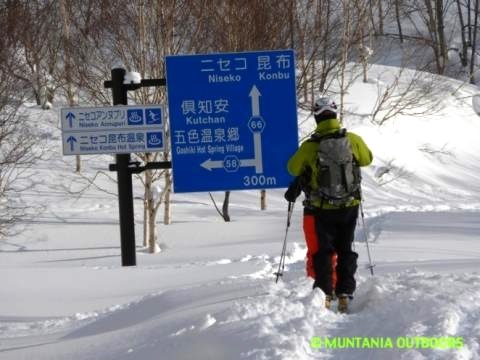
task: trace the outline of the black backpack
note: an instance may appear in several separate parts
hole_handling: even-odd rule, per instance
[[[346,128],[333,133],[324,135],[313,134],[309,141],[318,143],[316,164],[317,172],[317,182],[318,188],[310,192],[309,200],[321,199],[322,203],[326,202],[332,205],[342,207],[356,198],[360,199],[361,174],[360,169],[353,155],[350,142],[346,134]]]

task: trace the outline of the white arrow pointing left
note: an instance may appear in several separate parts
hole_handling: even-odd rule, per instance
[[[221,161],[217,161],[211,160],[210,158],[200,164],[200,166],[210,171],[214,168],[223,168],[223,160]]]

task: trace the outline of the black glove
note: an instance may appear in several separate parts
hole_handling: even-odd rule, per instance
[[[287,190],[284,195],[284,198],[289,202],[295,202],[298,197],[301,193],[302,189],[301,188],[301,178],[302,177],[298,176],[290,184]]]

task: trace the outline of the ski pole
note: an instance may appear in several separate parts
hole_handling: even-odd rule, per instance
[[[278,283],[279,277],[283,276],[284,269],[285,265],[286,250],[287,240],[288,230],[290,226],[291,217],[293,212],[294,202],[289,202],[288,205],[287,222],[284,240],[283,243],[281,255],[278,270],[274,275],[276,275],[276,278],[275,283]]]
[[[368,267],[370,270],[371,275],[373,276],[374,274],[373,267],[374,269],[375,264],[372,263],[372,259],[370,251],[367,233],[364,217],[363,204],[363,200],[361,200],[360,205],[361,214],[363,231],[367,250],[368,259],[369,263]]]

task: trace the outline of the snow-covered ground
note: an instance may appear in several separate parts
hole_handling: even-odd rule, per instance
[[[480,160],[480,119],[473,110],[471,96],[477,92],[471,86],[460,87],[454,95],[445,92],[442,110],[433,115],[397,118],[378,128],[359,115],[370,112],[378,88],[373,74],[370,84],[357,83],[346,97],[352,113],[345,117],[345,125],[365,139],[375,155],[374,164],[364,171],[365,222],[376,274],[370,276],[362,223],[358,225],[355,248],[359,253],[358,289],[349,315],[323,309],[323,293],[311,291],[311,281],[304,276],[305,248],[301,226],[302,208],[297,201],[288,235],[287,271],[278,285],[274,281],[286,225],[287,208],[282,189],[268,191],[268,210],[260,211],[258,191],[232,192],[231,223],[221,221],[207,193],[173,195],[173,225],[159,225],[159,241],[162,253],[149,255],[141,248],[142,220],[142,191],[139,183],[135,183],[137,235],[137,267],[121,268],[117,200],[115,196],[91,186],[81,197],[74,192],[86,186],[86,180],[73,173],[73,158],[62,158],[57,112],[42,112],[34,107],[27,110],[33,121],[43,120],[51,149],[51,160],[40,162],[31,172],[32,189],[20,194],[22,200],[37,209],[18,224],[23,231],[0,241],[0,360],[178,359],[480,359]],[[110,161],[108,156],[92,156],[85,160],[84,176],[91,177],[99,170],[106,170]],[[115,194],[117,185],[100,175],[97,184]],[[361,346],[340,346],[345,338],[363,342]],[[304,121],[301,113],[303,134],[313,127],[313,120]],[[218,202],[222,200],[223,193],[213,193]],[[384,342],[368,347],[368,340]]]

